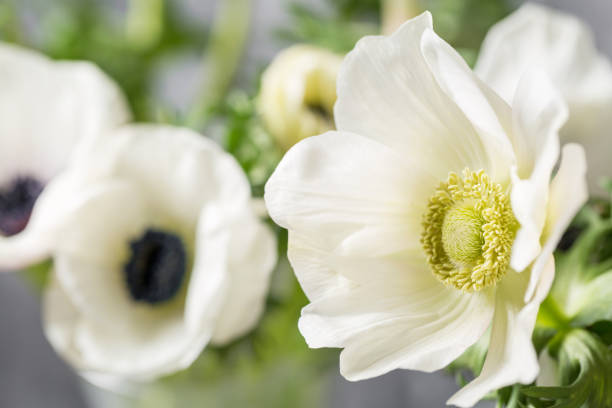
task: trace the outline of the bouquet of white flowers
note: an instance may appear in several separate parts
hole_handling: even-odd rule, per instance
[[[289,29],[272,29],[257,19],[263,7],[245,0],[223,0],[205,14],[215,18],[202,26],[179,2],[131,0],[125,9],[92,1],[55,0],[35,7],[12,1],[0,6],[0,231],[0,272],[19,272],[41,296],[44,333],[51,346],[86,382],[116,395],[118,405],[128,407],[218,406],[297,407],[330,406],[330,380],[337,371],[350,382],[377,377],[399,368],[429,372],[446,369],[457,377],[459,389],[446,404],[470,408],[483,399],[497,400],[498,407],[612,408],[612,185],[611,178],[612,64],[598,49],[586,23],[568,13],[529,3],[515,10],[503,0],[444,1],[428,0],[332,0],[324,8],[295,4],[288,9]],[[249,50],[249,33],[263,28],[289,45],[258,70],[240,62]],[[189,74],[167,75],[163,68],[202,50]],[[38,31],[20,17],[35,11]]]

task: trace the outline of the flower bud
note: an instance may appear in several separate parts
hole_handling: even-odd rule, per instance
[[[333,107],[336,100],[336,79],[342,59],[342,56],[318,47],[307,45],[295,45],[284,50],[277,56],[263,74],[260,94],[257,102],[259,111],[268,130],[283,148],[287,150],[293,145],[302,139],[334,129],[333,116]]]

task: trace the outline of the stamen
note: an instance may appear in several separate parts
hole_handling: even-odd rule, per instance
[[[186,271],[186,254],[184,246],[180,238],[173,234],[149,228],[141,238],[130,243],[132,254],[124,269],[127,285],[133,300],[154,304],[170,300],[176,295],[180,288]]]
[[[0,188],[0,235],[11,236],[18,234],[25,229],[29,221],[35,202],[43,190],[44,186],[41,182],[34,178],[21,176],[14,179],[4,187]]]
[[[449,173],[447,181],[441,183],[429,201],[427,211],[424,217],[421,241],[431,269],[435,276],[444,283],[466,292],[478,291],[496,284],[505,274],[508,268],[512,245],[518,225],[511,208],[509,199],[500,184],[492,182],[483,170],[476,172],[465,169],[462,178],[453,172]]]

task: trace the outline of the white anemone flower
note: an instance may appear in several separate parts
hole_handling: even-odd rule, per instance
[[[587,155],[589,188],[592,193],[602,193],[599,183],[602,177],[612,176],[612,168],[610,164],[612,128],[612,66],[608,58],[597,50],[592,33],[588,26],[574,16],[534,4],[527,4],[492,27],[484,40],[475,69],[476,73],[508,102],[512,101],[522,76],[527,70],[537,67],[548,75],[566,100],[569,108],[569,119],[560,132],[561,142],[580,142],[584,147]]]
[[[321,48],[310,45],[298,44],[281,51],[262,75],[260,94],[258,98],[258,109],[268,130],[284,149],[288,149],[302,139],[334,129],[333,118],[333,107],[336,100],[336,80],[342,60],[342,56]]]
[[[98,144],[92,152],[81,157],[63,177],[71,180],[73,200],[78,203],[54,250],[54,274],[44,298],[44,325],[47,336],[54,348],[89,380],[104,387],[112,388],[127,384],[145,382],[189,366],[209,342],[223,344],[244,334],[255,325],[263,309],[269,284],[269,277],[276,261],[275,237],[267,226],[259,220],[252,207],[248,181],[236,161],[213,142],[189,130],[162,126],[136,125],[122,128],[108,140]]]
[[[42,260],[48,256],[59,227],[70,210],[70,205],[56,206],[52,195],[63,195],[62,186],[55,182],[58,175],[65,169],[77,149],[85,149],[87,145],[106,132],[127,121],[130,116],[126,103],[118,87],[94,65],[84,62],[54,62],[39,54],[14,46],[0,43],[0,150],[0,270],[14,270]]]
[[[377,376],[398,368],[432,371],[446,367],[491,328],[490,346],[481,375],[448,400],[453,404],[468,408],[490,391],[513,383],[532,383],[538,372],[538,360],[530,338],[540,304],[550,287],[555,272],[552,252],[565,228],[586,198],[584,153],[578,145],[565,145],[561,165],[553,178],[560,151],[558,131],[567,117],[564,102],[542,74],[534,73],[524,76],[511,107],[475,76],[460,55],[434,33],[430,12],[409,21],[391,36],[364,37],[346,58],[340,70],[335,115],[338,130],[304,140],[288,151],[266,186],[265,202],[274,221],[289,230],[289,259],[310,302],[303,310],[298,326],[310,347],[341,347],[340,372],[351,381]]]

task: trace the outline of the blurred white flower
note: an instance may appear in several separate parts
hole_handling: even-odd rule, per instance
[[[284,149],[288,149],[294,144],[303,139],[329,130],[334,129],[333,116],[333,107],[336,100],[336,78],[343,57],[327,50],[309,45],[295,45],[282,51],[274,60],[262,75],[261,90],[258,100],[258,108],[267,128]]]
[[[266,186],[266,203],[273,220],[289,230],[289,258],[300,282],[311,303],[303,309],[299,327],[310,347],[341,347],[340,370],[350,381],[370,378],[398,368],[435,371],[451,363],[491,327],[490,346],[482,374],[448,401],[463,407],[472,406],[488,392],[516,382],[531,383],[538,373],[538,361],[530,339],[540,303],[546,296],[554,275],[553,249],[570,220],[586,198],[584,153],[577,144],[564,147],[562,164],[551,183],[551,176],[559,155],[558,131],[568,114],[562,99],[542,75],[531,73],[522,79],[512,108],[476,77],[457,53],[434,33],[429,12],[407,22],[391,37],[367,37],[359,41],[340,68],[335,118],[338,130],[301,141],[287,153]]]
[[[86,149],[87,145],[105,132],[127,121],[130,116],[126,103],[118,87],[94,65],[84,62],[54,62],[39,54],[10,45],[0,43],[0,152],[0,270],[13,270],[41,260],[47,256],[64,218],[71,211],[70,202],[66,201],[60,206],[56,206],[52,195],[63,195],[61,183],[56,183],[56,178],[68,164],[76,149]]]
[[[210,341],[221,345],[245,333],[255,325],[263,309],[271,272],[276,262],[275,236],[256,216],[250,206],[250,187],[239,165],[213,142],[185,129],[143,125],[122,128],[111,138],[98,144],[92,153],[83,155],[64,177],[71,180],[73,201],[79,201],[63,234],[59,236],[54,255],[54,275],[44,299],[44,329],[53,347],[92,382],[110,388],[126,382],[143,382],[188,367]]]
[[[561,142],[580,142],[584,147],[587,155],[589,188],[592,193],[602,193],[599,183],[602,177],[612,177],[612,167],[610,160],[612,153],[612,66],[607,58],[596,49],[591,30],[576,17],[535,4],[527,4],[491,28],[483,43],[475,72],[508,102],[512,102],[521,77],[529,69],[536,67],[546,72],[565,98],[569,108],[569,119],[560,132]]]

